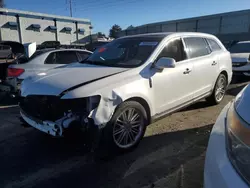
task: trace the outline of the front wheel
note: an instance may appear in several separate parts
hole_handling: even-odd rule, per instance
[[[103,130],[103,132],[101,140],[101,144],[103,144],[108,148],[117,149],[121,151],[126,151],[136,147],[139,143],[143,137],[145,133],[146,127],[148,124],[148,119],[147,114],[143,106],[139,103],[135,101],[127,101],[123,103],[116,109],[116,110],[113,116],[110,121]]]
[[[206,99],[210,104],[215,105],[220,103],[223,99],[225,95],[227,84],[227,79],[225,75],[224,74],[220,74],[218,78],[217,79],[216,83],[214,87],[212,95]]]

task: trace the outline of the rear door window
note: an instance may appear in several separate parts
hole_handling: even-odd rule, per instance
[[[78,62],[79,60],[77,56],[75,51],[58,51],[60,52],[56,52],[56,64],[69,64],[74,62]]]
[[[189,56],[189,58],[193,58],[200,57],[207,55],[211,53],[210,49],[208,45],[204,39],[200,37],[188,37],[183,39],[185,43],[187,48],[187,52]]]
[[[212,51],[217,51],[221,50],[221,48],[217,42],[215,40],[211,39],[206,39],[208,43],[209,44]]]
[[[78,62],[79,60],[75,51],[57,51],[59,52],[54,52],[50,53],[50,54],[47,58],[45,62],[45,64],[67,64],[75,62]]]

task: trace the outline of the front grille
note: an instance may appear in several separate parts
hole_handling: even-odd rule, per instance
[[[249,62],[233,62],[232,65],[234,67],[240,67],[244,66]]]
[[[82,113],[86,112],[87,102],[88,101],[84,98],[76,99],[69,99],[63,100],[56,96],[49,96],[33,95],[29,95],[31,96],[24,97],[21,99],[19,105],[22,110],[30,116],[44,121],[45,120],[55,121],[63,117],[65,112],[71,111],[77,113]]]

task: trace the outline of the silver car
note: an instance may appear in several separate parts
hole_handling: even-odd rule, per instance
[[[233,73],[236,76],[240,76],[238,75],[245,76],[250,76],[250,41],[241,41],[232,46],[229,50],[231,54],[232,59]]]
[[[37,50],[27,61],[27,62],[20,64],[14,64],[9,66],[8,69],[8,74],[6,80],[7,83],[13,87],[11,92],[15,93],[19,91],[20,85],[23,80],[27,78],[50,69],[75,62],[79,62],[87,58],[93,52],[87,51],[89,50],[73,49],[45,49],[41,50]]]

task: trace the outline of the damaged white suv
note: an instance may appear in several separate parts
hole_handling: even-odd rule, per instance
[[[20,102],[21,116],[25,122],[39,130],[54,136],[63,136],[72,126],[80,131],[92,126],[97,127],[100,132],[100,143],[106,143],[108,147],[112,146],[117,149],[126,150],[132,148],[138,144],[144,135],[146,127],[155,119],[176,111],[201,99],[205,98],[211,103],[216,104],[220,103],[224,96],[226,88],[231,81],[232,73],[232,64],[230,54],[216,37],[208,34],[185,32],[181,33],[169,33],[145,34],[123,37],[115,40],[97,50],[85,61],[53,69],[25,80],[21,86],[21,92],[22,98]]]

